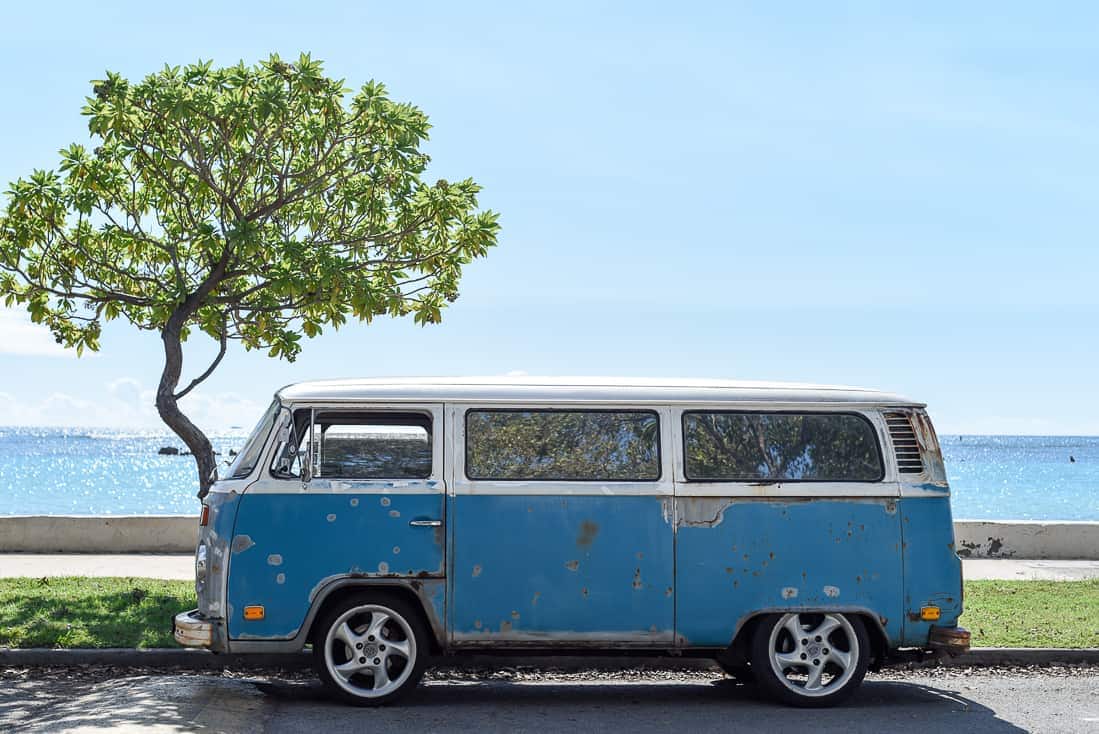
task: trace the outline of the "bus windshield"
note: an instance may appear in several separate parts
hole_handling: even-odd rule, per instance
[[[279,400],[275,399],[256,425],[244,446],[230,467],[228,477],[232,479],[237,479],[245,477],[251,473],[259,459],[259,455],[265,444],[280,406]]]

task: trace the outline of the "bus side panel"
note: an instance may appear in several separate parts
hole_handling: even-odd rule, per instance
[[[531,495],[525,496],[460,495],[452,498],[450,518],[453,542],[451,641],[460,646],[499,643],[606,646],[672,644],[674,631],[671,497],[640,496]]]
[[[900,520],[895,499],[756,500],[740,498],[677,497],[676,626],[680,645],[719,648],[730,645],[739,622],[759,611],[832,609],[869,610],[881,623],[892,647],[901,641],[903,591]]]
[[[902,498],[899,502],[902,526],[906,586],[905,607],[904,645],[927,647],[931,625],[950,627],[957,625],[962,612],[962,570],[960,558],[956,555],[952,517],[949,496]],[[920,611],[923,606],[938,606],[941,611],[941,618],[934,622],[921,620]]]
[[[290,639],[298,632],[318,591],[325,583],[340,577],[444,577],[443,528],[409,528],[409,520],[442,518],[443,494],[314,493],[245,493],[241,499],[231,551],[227,619],[230,640],[267,640]],[[243,620],[243,608],[248,605],[263,605],[266,611],[262,620]]]

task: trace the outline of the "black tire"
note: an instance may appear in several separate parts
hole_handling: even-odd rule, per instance
[[[417,686],[422,677],[429,655],[429,639],[419,611],[402,598],[383,592],[363,591],[343,599],[324,614],[314,629],[313,642],[314,667],[320,679],[333,697],[343,702],[361,706],[378,706],[396,701]],[[337,629],[345,623],[352,635],[350,644]],[[341,674],[336,666],[358,668],[353,672]],[[352,644],[358,646],[358,660],[348,654],[352,649]],[[385,685],[378,688],[379,676],[384,676]],[[370,633],[376,623],[380,625],[375,636]]]
[[[848,699],[858,688],[866,674],[871,654],[870,640],[863,621],[858,616],[835,613],[770,614],[762,618],[756,627],[750,646],[751,665],[760,690],[777,702],[796,707],[827,707],[836,705]],[[776,668],[782,665],[779,655],[797,659],[780,673]],[[793,640],[791,625],[803,631]],[[839,660],[844,654],[849,663],[842,668]],[[829,631],[825,623],[837,622],[838,626]],[[810,692],[814,674],[819,685]],[[818,630],[824,631],[821,641],[816,639]],[[806,678],[804,683],[799,679],[802,669]]]

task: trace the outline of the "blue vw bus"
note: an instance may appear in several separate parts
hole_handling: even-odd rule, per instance
[[[961,563],[955,552],[948,485],[937,440],[923,405],[895,395],[856,388],[722,381],[565,378],[375,379],[303,383],[281,389],[226,475],[204,500],[196,559],[197,609],[174,618],[175,639],[182,645],[234,653],[312,651],[319,676],[336,697],[358,705],[392,701],[416,685],[431,657],[485,649],[531,655],[595,650],[709,657],[738,679],[753,682],[777,701],[800,706],[831,706],[852,694],[869,669],[895,660],[968,650],[969,634],[957,625],[962,609]]]

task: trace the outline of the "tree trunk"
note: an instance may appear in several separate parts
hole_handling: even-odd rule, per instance
[[[208,438],[179,408],[176,393],[183,366],[183,354],[181,338],[182,326],[188,316],[184,311],[177,311],[169,319],[162,333],[165,356],[165,363],[156,396],[156,407],[161,418],[188,447],[196,461],[199,481],[199,491],[197,495],[200,499],[205,497],[216,478],[217,465],[212,446]]]

